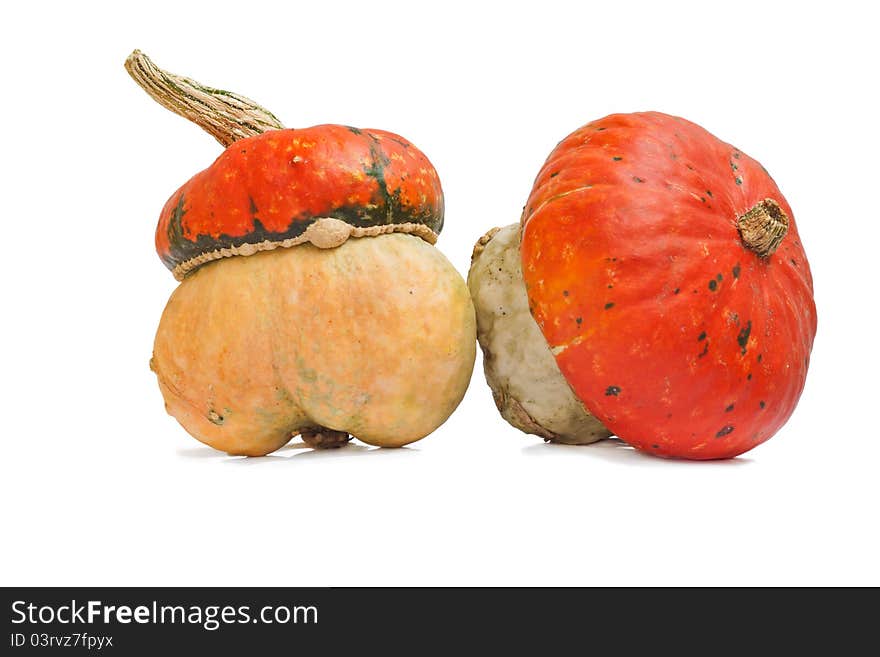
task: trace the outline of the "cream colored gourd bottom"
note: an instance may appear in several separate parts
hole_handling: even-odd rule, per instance
[[[459,404],[470,380],[475,358],[475,316],[466,284],[440,251],[416,236],[397,233],[349,240],[334,248],[320,249],[310,244],[219,260],[201,267],[181,283],[167,303],[157,332],[152,363],[168,410],[194,438],[230,454],[263,455],[280,448],[299,432],[317,427],[349,433],[370,445],[401,446],[426,436],[442,424]]]
[[[487,233],[476,245],[468,278],[468,283],[475,306],[478,328],[478,339],[482,349],[485,375],[501,415],[512,425],[527,433],[535,434],[558,443],[585,444],[610,436],[610,432],[587,410],[574,394],[560,371],[543,335],[530,313],[522,271],[520,251],[520,225],[514,224]]]

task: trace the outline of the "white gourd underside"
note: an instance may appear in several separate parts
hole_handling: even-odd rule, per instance
[[[476,311],[478,339],[484,355],[484,371],[501,414],[512,425],[527,433],[537,434],[551,441],[573,444],[587,444],[609,436],[610,432],[588,412],[574,394],[561,373],[542,333],[530,314],[522,272],[519,246],[520,224],[512,224],[497,231],[476,249],[468,277],[468,284]]]

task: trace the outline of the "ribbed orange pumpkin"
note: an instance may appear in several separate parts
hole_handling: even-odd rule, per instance
[[[589,123],[569,135],[554,149],[538,175],[522,216],[522,269],[531,311],[562,373],[579,399],[609,430],[637,448],[657,455],[695,459],[727,458],[745,452],[771,437],[790,418],[804,386],[816,325],[811,274],[790,207],[765,169],[755,160],[696,125],[681,118],[652,112],[614,115]]]
[[[502,416],[515,427],[554,442],[587,444],[612,434],[653,455],[696,459],[726,458],[740,454],[772,436],[791,415],[804,385],[816,324],[811,275],[789,205],[760,164],[692,123],[659,112],[610,116],[580,128],[557,145],[538,175],[520,224],[490,231],[476,245],[468,281],[475,306],[486,377]]]

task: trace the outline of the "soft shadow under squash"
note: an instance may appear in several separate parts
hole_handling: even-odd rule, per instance
[[[701,466],[730,467],[744,465],[751,463],[752,459],[742,456],[731,459],[699,461],[693,460],[660,458],[647,454],[635,449],[616,437],[612,437],[589,445],[568,445],[553,443],[543,443],[533,444],[522,448],[522,453],[528,456],[543,457],[556,456],[560,454],[571,455],[578,455],[627,465],[644,466],[660,466],[679,465],[689,467]]]
[[[419,453],[418,449],[408,446],[397,448],[382,448],[351,442],[341,447],[326,449],[313,449],[301,441],[292,441],[274,452],[264,456],[252,457],[228,454],[205,445],[177,448],[176,453],[181,457],[194,460],[214,460],[220,462],[255,465],[267,462],[289,461],[295,458],[299,461],[306,459],[321,460],[360,457],[374,455],[384,458],[400,458],[409,456]]]

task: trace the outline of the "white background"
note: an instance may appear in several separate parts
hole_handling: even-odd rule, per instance
[[[0,36],[3,138],[2,442],[0,582],[5,585],[319,585],[879,584],[878,495],[878,208],[877,22],[863,3],[498,3],[247,3],[15,3],[5,7]],[[581,448],[552,446],[512,429],[497,415],[478,360],[468,395],[452,418],[431,436],[401,451],[354,447],[317,454],[294,444],[265,459],[232,458],[199,444],[165,414],[154,376],[147,367],[155,326],[175,282],[153,252],[153,232],[160,207],[177,187],[221,152],[211,137],[152,102],[124,73],[122,61],[137,46],[163,67],[255,98],[291,126],[336,123],[393,130],[418,144],[439,170],[447,199],[446,225],[438,246],[465,275],[473,242],[488,228],[516,221],[538,168],[557,141],[582,124],[610,113],[654,109],[685,116],[755,157],[769,169],[794,209],[814,275],[820,324],[806,389],[792,420],[771,441],[734,461],[709,463],[668,462],[610,443]]]

